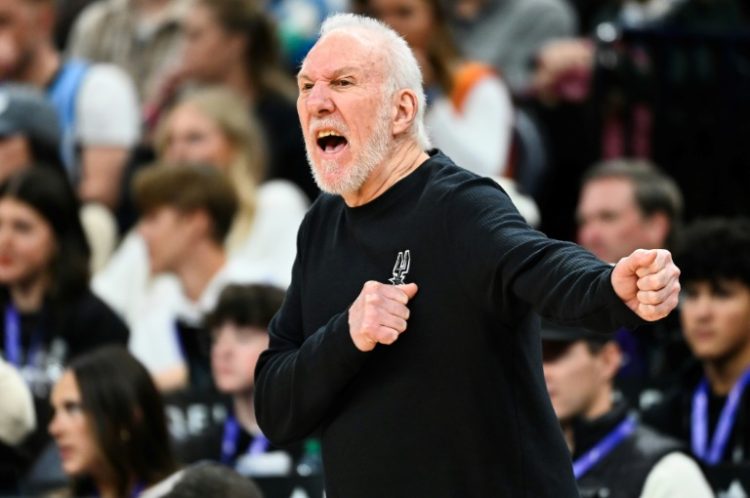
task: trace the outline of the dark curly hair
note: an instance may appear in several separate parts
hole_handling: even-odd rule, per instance
[[[685,284],[693,282],[702,281],[717,285],[721,280],[739,281],[750,288],[750,219],[738,218],[734,219],[708,219],[696,221],[684,230],[675,250],[674,259],[681,271],[681,281]]]

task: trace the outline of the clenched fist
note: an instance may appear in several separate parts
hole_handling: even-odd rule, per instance
[[[407,303],[416,295],[418,289],[416,284],[394,285],[383,284],[375,281],[369,281],[364,284],[362,291],[349,309],[348,321],[351,337],[356,347],[363,352],[371,351],[379,343],[388,345],[393,344],[406,329],[410,313]]]

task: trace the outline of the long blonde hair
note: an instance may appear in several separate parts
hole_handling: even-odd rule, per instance
[[[167,117],[161,121],[156,134],[156,146],[159,156],[163,155],[168,144],[169,134],[168,128],[171,115],[178,107],[189,106],[215,123],[233,148],[234,156],[225,171],[238,196],[239,208],[233,224],[225,243],[230,252],[239,247],[246,239],[252,227],[257,203],[257,186],[265,178],[267,159],[266,149],[259,125],[251,115],[250,106],[243,98],[225,87],[211,86],[192,90],[180,96]],[[218,167],[223,165],[214,164]]]

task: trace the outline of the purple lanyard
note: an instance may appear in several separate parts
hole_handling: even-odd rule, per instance
[[[750,380],[750,367],[744,371],[742,375],[732,388],[722,410],[709,449],[708,444],[708,380],[704,378],[694,392],[692,402],[691,431],[691,442],[694,455],[709,465],[715,465],[719,463],[723,455],[736,418],[741,398],[745,388]]]
[[[22,367],[22,357],[21,334],[20,318],[18,312],[12,304],[7,304],[5,308],[4,325],[5,323],[5,352],[6,360],[18,368]],[[39,333],[35,333],[32,337],[32,339],[26,359],[26,364],[31,364],[38,351],[41,349],[41,338]]]
[[[574,475],[577,480],[584,476],[588,471],[596,465],[604,458],[629,435],[636,429],[637,423],[633,418],[628,417],[619,424],[619,425],[592,448],[586,452],[573,462]]]
[[[226,464],[230,464],[237,451],[237,442],[240,432],[240,427],[235,417],[231,415],[225,420],[222,440],[221,455],[221,463]],[[262,434],[257,434],[252,440],[246,452],[249,455],[258,455],[266,452],[270,444],[269,440]]]

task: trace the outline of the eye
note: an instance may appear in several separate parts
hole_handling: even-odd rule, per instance
[[[343,87],[348,87],[353,85],[352,81],[348,79],[340,79],[338,80],[334,80],[333,83],[334,86]]]
[[[301,92],[305,92],[310,90],[313,88],[313,84],[309,82],[304,83],[300,84],[300,90]]]

